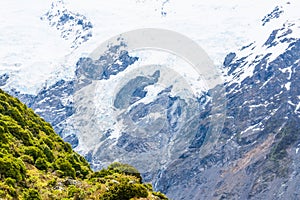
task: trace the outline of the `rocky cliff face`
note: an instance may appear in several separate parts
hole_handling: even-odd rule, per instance
[[[92,37],[92,32],[93,26],[91,22],[83,15],[71,11],[66,8],[64,1],[60,0],[52,2],[51,8],[39,19],[48,22],[49,25],[54,28],[59,32],[61,37],[67,40],[71,41],[71,48],[76,48],[88,40]]]
[[[202,148],[207,148],[200,143],[196,146],[189,146],[184,155],[176,159],[165,168],[156,184],[157,188],[161,189],[175,199],[299,199],[299,161],[298,157],[299,143],[299,128],[300,124],[299,113],[300,109],[299,98],[300,91],[298,86],[299,78],[300,40],[290,36],[294,24],[290,23],[277,30],[274,30],[262,46],[252,44],[236,54],[229,53],[224,62],[224,67],[227,74],[227,80],[224,85],[227,102],[225,123],[218,140],[218,145],[209,149],[206,155],[201,154]],[[276,55],[277,52],[271,50],[284,45],[288,46],[283,54]],[[271,52],[255,54],[256,49],[263,47]],[[213,134],[207,129],[202,129],[202,135]],[[205,126],[206,122],[202,119],[199,123]],[[203,141],[196,136],[194,141]]]

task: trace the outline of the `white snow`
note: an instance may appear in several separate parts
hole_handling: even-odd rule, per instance
[[[288,90],[290,90],[291,82],[287,82],[285,85],[285,88]]]
[[[114,0],[104,2],[91,0],[84,1],[73,1],[67,0],[67,5],[74,10],[85,15],[90,19],[98,19],[93,22],[95,26],[94,35],[94,40],[89,42],[96,45],[104,39],[107,39],[114,35],[134,29],[141,28],[151,27],[169,29],[183,34],[198,42],[208,53],[213,59],[217,65],[221,64],[225,55],[231,50],[233,50],[249,42],[253,35],[248,31],[255,28],[261,24],[260,20],[265,15],[267,10],[273,10],[276,4],[275,2],[266,2],[262,3],[257,1],[246,1],[229,0],[225,1],[211,0],[200,1],[196,0],[191,0],[185,1],[177,0],[171,1],[167,3],[168,9],[167,16],[163,17],[157,12],[157,8],[162,1],[151,0],[141,1],[144,3],[137,3],[131,0],[126,0],[122,1]]]
[[[272,62],[276,58],[282,53],[286,51],[288,48],[289,43],[285,42],[280,42],[281,38],[280,36],[284,34],[289,28],[293,32],[285,37],[292,38],[299,38],[300,33],[300,29],[297,25],[300,19],[298,15],[298,9],[300,6],[300,1],[290,1],[290,3],[282,2],[278,2],[277,5],[284,11],[279,18],[273,19],[264,26],[258,26],[254,29],[249,30],[250,35],[251,35],[253,40],[248,43],[253,43],[251,46],[240,51],[238,53],[236,57],[239,59],[244,57],[248,57],[242,62],[247,66],[242,66],[235,70],[237,74],[227,77],[227,80],[233,80],[233,82],[239,83],[247,77],[252,77],[254,69],[256,57],[259,56],[259,60],[264,56],[270,53],[272,54],[268,58],[268,62]],[[269,47],[269,45],[264,45],[267,40],[269,35],[271,34],[273,30],[282,29],[280,28],[284,28],[283,30],[279,30],[275,38],[274,42],[278,43],[277,45]]]
[[[289,100],[287,101],[290,105],[295,106],[295,104],[291,101]]]
[[[270,104],[268,103],[269,104],[264,104],[250,105],[249,108],[249,112],[251,112],[253,108],[264,107],[268,106]]]
[[[292,75],[292,66],[289,67],[281,69],[278,69],[283,73],[284,73],[288,72],[289,74],[288,80],[290,80],[290,79]]]
[[[18,0],[0,1],[0,13],[4,16],[0,20],[1,27],[0,38],[0,73],[8,72],[11,77],[9,87],[13,87],[24,93],[35,94],[40,88],[63,78],[72,78],[75,64],[80,56],[89,54],[102,42],[113,36],[129,30],[148,27],[168,29],[184,34],[192,39],[205,49],[216,65],[220,66],[226,54],[249,42],[253,36],[253,32],[261,23],[261,18],[275,7],[277,3],[273,1],[247,1],[229,0],[225,1],[211,0],[200,1],[196,0],[183,1],[179,0],[170,1],[165,4],[163,0],[147,0],[143,1],[121,0],[100,1],[96,0],[65,0],[65,7],[72,11],[86,16],[94,24],[93,37],[87,42],[74,51],[70,49],[69,42],[61,38],[59,33],[39,18],[48,11],[51,5],[51,1],[42,1],[30,0],[22,2]],[[162,16],[160,12],[162,7],[167,16]]]
[[[35,1],[31,0],[27,1],[21,1],[13,0],[11,1],[0,1],[0,12],[2,16],[0,20],[1,27],[0,36],[0,74],[7,72],[9,72],[10,78],[10,86],[16,88],[22,92],[30,94],[35,94],[43,85],[48,80],[52,78],[56,75],[51,73],[62,68],[59,63],[65,60],[65,57],[69,50],[66,42],[56,35],[58,34],[45,23],[40,20],[40,16],[47,10],[50,5],[50,2],[40,1]],[[69,71],[64,72],[69,74]]]
[[[300,113],[300,103],[299,101],[295,109],[295,113]]]
[[[253,131],[258,130],[260,130],[260,128],[256,127],[262,124],[259,123],[248,127],[243,131],[239,134],[242,135],[245,133],[246,133],[251,130]]]

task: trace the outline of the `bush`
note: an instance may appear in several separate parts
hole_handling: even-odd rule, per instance
[[[17,193],[15,189],[14,188],[14,187],[8,185],[1,182],[0,183],[0,199],[17,199],[14,197],[17,197]],[[15,198],[12,198],[13,197]]]
[[[68,160],[76,171],[80,171],[81,169],[81,163],[78,162],[78,159],[76,155],[75,154],[74,152],[73,154],[71,154],[66,157],[66,160]]]
[[[56,170],[55,173],[56,176],[62,178],[64,176],[64,172],[60,170]]]
[[[71,145],[69,143],[65,142],[64,142],[63,146],[65,151],[69,153],[71,153],[73,151]]]
[[[87,176],[90,172],[91,171],[89,167],[85,166],[81,166],[80,174],[84,177],[81,178],[86,178]]]
[[[165,195],[160,192],[153,192],[153,196],[154,195],[158,197],[162,200],[167,200],[168,199]]]
[[[75,185],[71,185],[69,186],[68,187],[68,197],[71,197],[78,196],[76,197],[83,196],[83,192],[84,193],[81,189],[74,186]]]
[[[51,186],[53,187],[57,185],[57,178],[55,178],[51,179],[49,182],[48,180],[48,184],[46,185]]]
[[[40,158],[37,159],[35,163],[36,168],[38,168],[38,169],[47,171],[48,167],[48,163],[45,159],[40,157]]]
[[[49,162],[53,162],[54,160],[54,156],[52,152],[48,146],[44,144],[44,146],[42,146],[43,150],[43,152]]]
[[[16,180],[11,178],[6,178],[5,181],[6,185],[8,185],[14,187],[16,183]]]
[[[26,174],[26,168],[22,160],[12,157],[8,156],[4,156],[6,157],[0,158],[0,177],[10,178],[14,179],[18,182],[24,179]]]
[[[43,153],[42,152],[38,147],[34,146],[29,146],[31,147],[27,147],[25,150],[25,154],[28,155],[30,155],[34,160],[35,162],[39,157],[43,157]]]
[[[60,158],[55,161],[55,163],[56,169],[61,170],[64,174],[64,176],[69,176],[73,178],[75,178],[76,172],[75,174],[75,170],[72,166],[70,162],[66,160],[64,160],[61,158]]]
[[[145,198],[148,196],[148,192],[145,186],[141,184],[133,184],[129,182],[129,179],[122,179],[121,182],[112,184],[109,188],[109,190],[105,192],[102,196],[103,199],[108,200],[117,200],[115,199],[129,200],[132,198],[136,197],[137,198]]]
[[[25,144],[24,145],[28,146],[33,145],[33,138],[32,134],[29,130],[26,130],[22,131],[19,133],[20,135],[18,139],[23,140],[21,141]]]
[[[23,196],[24,198],[24,200],[42,200],[40,195],[37,190],[33,189],[30,188],[27,192],[25,192]]]
[[[142,182],[142,178],[138,170],[132,166],[127,164],[123,164],[118,162],[115,162],[108,166],[109,171],[110,170],[114,170],[115,172],[122,173],[128,175],[134,176],[140,179],[140,182]]]
[[[5,130],[5,128],[1,126],[1,123],[0,126],[0,144],[3,143],[1,144],[8,143],[9,139],[8,141],[8,135]],[[1,121],[1,113],[0,115],[0,123]]]
[[[42,139],[45,144],[51,149],[53,149],[54,146],[52,141],[47,137],[43,137]]]
[[[20,157],[22,161],[27,163],[30,164],[34,164],[34,160],[31,156],[27,155],[23,155]]]
[[[93,178],[97,178],[95,177],[99,178],[103,178],[109,175],[112,175],[113,173],[113,171],[111,170],[102,169],[102,170],[95,172],[90,176]]]

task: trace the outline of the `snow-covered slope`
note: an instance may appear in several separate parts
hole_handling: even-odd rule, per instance
[[[69,66],[75,65],[76,61],[70,61],[68,56],[72,51],[70,43],[71,42],[60,37],[60,33],[56,30],[50,27],[48,23],[42,20],[41,20],[51,7],[51,2],[31,1],[22,2],[18,1],[1,1],[0,6],[2,17],[0,20],[1,24],[0,43],[0,55],[1,59],[0,66],[0,74],[6,73],[10,77],[7,81],[6,90],[10,90],[14,88],[19,91],[26,94],[37,94],[39,90],[45,86],[53,84],[58,80],[63,79],[67,79],[74,76],[73,68]]]
[[[252,75],[254,70],[255,64],[257,64],[263,57],[268,56],[268,62],[271,62],[288,49],[291,42],[295,42],[300,35],[299,22],[300,17],[297,12],[300,5],[293,3],[288,2],[275,7],[273,11],[268,14],[261,20],[262,26],[261,26],[249,31],[253,33],[252,37],[252,41],[248,44],[241,48],[237,55],[240,58],[244,58],[240,60],[241,66],[237,69],[228,69],[232,72],[230,77],[226,77],[230,80],[233,79],[237,82],[241,82],[247,77]],[[265,36],[270,35],[267,39],[261,36]],[[243,75],[240,76],[241,72]],[[243,73],[246,71],[248,73]]]
[[[167,193],[171,198],[178,199],[299,199],[299,161],[298,157],[299,145],[299,128],[300,124],[299,105],[299,77],[300,44],[299,25],[300,21],[297,15],[297,4],[288,3],[276,8],[262,19],[262,27],[255,29],[260,36],[254,35],[254,41],[234,52],[227,55],[224,62],[225,83],[224,83],[226,99],[226,117],[217,145],[209,149],[209,153],[203,155],[203,149],[208,148],[202,140],[215,132],[204,128],[201,135],[196,135],[194,139],[196,146],[191,146],[178,158],[169,163],[161,173],[156,184],[157,188]],[[199,122],[202,127],[210,127],[211,123],[204,121]],[[204,111],[209,112],[209,108]],[[207,115],[203,119],[207,119]]]
[[[0,7],[3,18],[1,18],[0,48],[0,74],[8,73],[10,78],[7,90],[14,88],[23,93],[36,94],[44,86],[48,86],[61,79],[67,79],[73,76],[77,60],[82,56],[91,53],[100,43],[113,36],[133,29],[149,27],[169,29],[186,35],[198,43],[209,55],[217,65],[221,64],[227,52],[249,42],[250,35],[248,31],[256,27],[267,10],[273,9],[275,2],[256,3],[255,1],[243,2],[232,0],[224,2],[216,1],[201,1],[191,0],[186,3],[182,1],[157,1],[153,0],[141,1],[126,0],[122,1],[96,1],[92,0],[84,1],[48,1],[38,2],[34,0],[23,2],[13,0],[11,1],[1,1]],[[94,27],[85,31],[85,27],[78,23],[82,20],[87,20],[83,23]],[[63,23],[59,22],[65,13],[69,18]],[[78,46],[84,38],[90,40]],[[166,12],[165,16],[161,16],[161,11]],[[73,47],[78,47],[75,51]]]

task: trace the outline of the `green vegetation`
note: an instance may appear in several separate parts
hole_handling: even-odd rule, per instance
[[[18,99],[11,97],[0,89],[0,199],[23,199],[27,200],[50,199],[99,199],[112,200],[147,199],[151,200],[168,199],[162,193],[153,191],[151,184],[143,184],[140,173],[133,167],[127,164],[115,163],[111,164],[108,168],[94,173],[85,159],[81,156],[72,150],[70,144],[66,143],[55,133],[50,125],[23,104]]]

